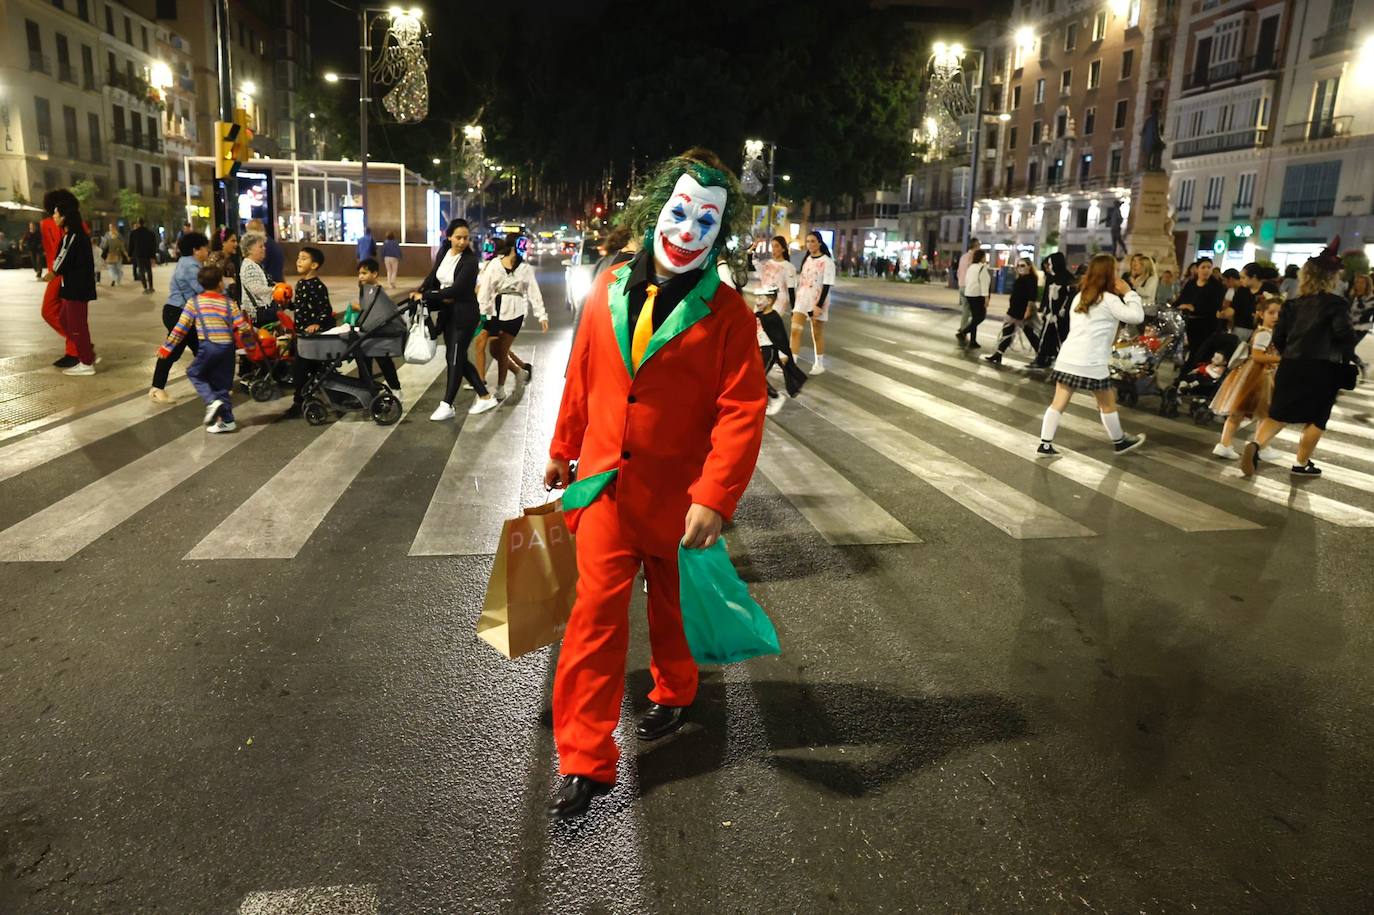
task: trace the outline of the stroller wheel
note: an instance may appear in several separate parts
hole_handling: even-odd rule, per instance
[[[278,390],[276,383],[270,376],[257,378],[249,384],[249,392],[255,401],[264,402],[271,400],[277,396]]]
[[[1215,417],[1214,413],[1206,407],[1200,406],[1194,410],[1193,417],[1195,423],[1200,426],[1207,426],[1211,425]]]
[[[317,426],[325,424],[327,420],[327,411],[324,405],[318,401],[313,400],[305,403],[303,407],[303,413],[304,417],[310,425]]]
[[[401,403],[390,391],[379,395],[371,401],[371,415],[374,422],[379,425],[388,426],[397,422],[401,417],[403,408]]]

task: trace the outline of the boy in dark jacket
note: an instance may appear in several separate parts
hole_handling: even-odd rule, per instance
[[[324,261],[324,254],[317,248],[308,246],[301,249],[297,258],[296,267],[302,278],[296,284],[292,301],[295,324],[299,334],[316,334],[335,327],[335,321],[327,287],[317,274]],[[286,415],[294,418],[302,415],[302,390],[309,375],[314,370],[315,362],[297,356],[292,362],[294,390],[293,402]]]

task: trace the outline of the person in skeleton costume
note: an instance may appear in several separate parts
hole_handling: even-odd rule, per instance
[[[577,816],[614,783],[619,751],[613,736],[621,710],[629,632],[628,607],[636,573],[645,568],[654,687],[636,733],[645,742],[665,737],[679,729],[696,694],[699,673],[684,636],[679,593],[678,548],[700,549],[714,544],[751,478],[762,440],[767,398],[753,314],[737,292],[722,283],[716,265],[724,239],[742,230],[744,204],[735,178],[712,152],[696,148],[668,161],[647,184],[629,219],[633,232],[643,234],[644,246],[632,261],[601,274],[589,296],[571,360],[545,478],[547,488],[568,487],[562,501],[577,540],[578,592],[562,644],[553,692],[554,730],[563,781],[548,810],[555,817]],[[577,482],[569,486],[571,461],[577,461]]]

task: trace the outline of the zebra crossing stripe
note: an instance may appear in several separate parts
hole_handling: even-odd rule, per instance
[[[504,521],[518,513],[525,465],[532,390],[523,390],[513,406],[508,402],[497,410],[481,416],[465,418],[408,553],[412,556],[466,555],[492,555],[497,550]]]
[[[1037,380],[1027,376],[1008,376],[1006,372],[984,365],[975,365],[967,360],[932,353],[917,349],[904,350],[926,361],[949,366],[992,381],[1005,388],[1031,386],[1040,384]],[[1215,444],[1219,434],[1217,430],[1207,431],[1183,421],[1165,418],[1145,410],[1131,410],[1125,414],[1129,424],[1190,438],[1209,444]],[[1374,463],[1374,449],[1324,436],[1319,447],[1323,453],[1339,455]],[[1374,492],[1374,475],[1338,467],[1330,467],[1335,473],[1324,473],[1324,478],[1348,484],[1366,491]],[[1293,429],[1284,429],[1279,435],[1275,445],[1282,443],[1290,446],[1300,441],[1300,433]],[[1288,447],[1287,452],[1291,455],[1294,448]],[[1324,470],[1330,465],[1323,463]]]
[[[764,475],[807,520],[826,542],[834,546],[917,543],[922,541],[826,462],[775,423],[769,423],[765,428],[763,445],[757,467]]]
[[[1354,527],[1374,526],[1374,513],[1327,498],[1261,478],[1245,482],[1234,468],[1229,475],[1212,457],[1193,455],[1162,447],[1147,446],[1140,454],[1167,463],[1172,467],[1246,492],[1260,499],[1280,504],[1341,526]],[[985,401],[1036,418],[1043,414],[1043,409],[1008,391],[990,387],[971,378],[960,390]],[[1098,421],[1065,412],[1060,423],[1061,429],[1094,438],[1102,438],[1103,431]],[[919,375],[931,374],[940,377],[936,369],[910,366],[899,357],[861,348],[853,351],[867,358],[893,365]]]
[[[37,433],[0,449],[0,482],[127,429],[167,409],[150,404],[146,396],[136,396],[104,409]],[[168,385],[167,393],[174,397],[190,392],[190,383],[183,378]]]
[[[836,374],[929,418],[980,439],[1022,459],[1040,464],[1047,470],[1185,532],[1256,530],[1262,526],[1171,490],[1135,474],[1084,455],[1066,451],[1053,461],[1038,461],[1035,454],[1039,436],[1022,432],[887,376],[827,356],[827,369],[834,363]],[[873,350],[858,348],[851,351],[867,359],[893,364],[904,371],[948,385],[949,375]]]
[[[200,471],[256,436],[281,407],[249,402],[236,408],[235,416],[240,428],[236,434],[208,435],[201,426],[123,466],[0,533],[0,561],[65,561]]]
[[[911,474],[1015,539],[1067,538],[1096,536],[1093,531],[1003,482],[825,389],[814,387],[807,390],[798,402],[903,468]]]
[[[238,915],[376,915],[380,907],[378,886],[369,884],[295,888],[251,893],[244,897],[238,909]]]
[[[294,558],[358,474],[399,425],[379,426],[360,414],[355,418],[339,421],[322,430],[318,436],[182,557],[187,560],[238,558],[247,559]],[[402,383],[404,419],[444,367],[444,360],[437,356],[428,363],[419,365],[404,364],[397,373]],[[320,468],[330,468],[329,473],[320,474]]]

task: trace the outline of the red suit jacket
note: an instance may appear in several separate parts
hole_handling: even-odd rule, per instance
[[[40,221],[40,230],[43,248],[49,269],[56,258],[64,232],[62,228],[57,225],[50,214]]]
[[[626,264],[601,276],[587,300],[574,348],[550,453],[554,459],[578,460],[579,486],[599,474],[613,471],[621,526],[649,555],[674,556],[685,529],[685,514],[692,503],[705,505],[729,520],[752,475],[762,441],[767,397],[753,314],[736,291],[720,283],[716,271],[709,270],[654,334],[637,373],[630,372],[630,335],[625,288],[632,265]],[[569,515],[570,526],[576,530],[577,512]]]

